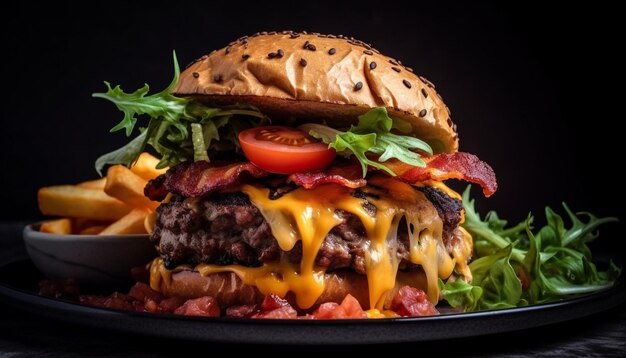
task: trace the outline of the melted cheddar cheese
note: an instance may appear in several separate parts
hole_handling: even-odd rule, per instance
[[[285,261],[267,264],[260,267],[246,267],[239,265],[216,265],[202,264],[195,267],[181,266],[172,271],[166,269],[159,257],[151,265],[151,288],[161,291],[162,285],[168,285],[172,272],[190,269],[197,271],[202,275],[230,271],[239,276],[245,284],[255,286],[263,294],[273,293],[283,297],[289,292],[293,293],[299,306],[304,309],[313,306],[324,290],[324,269],[315,266],[315,260],[325,237],[342,219],[336,215],[337,210],[342,210],[358,217],[362,222],[369,240],[365,253],[365,266],[369,290],[370,316],[384,316],[385,302],[395,285],[399,262],[397,253],[398,243],[397,234],[400,223],[406,223],[408,232],[410,261],[421,266],[424,272],[416,272],[413,281],[418,288],[425,275],[428,299],[435,304],[439,298],[438,278],[448,278],[456,266],[460,274],[469,273],[466,262],[471,254],[471,236],[461,228],[457,236],[464,244],[454,246],[452,255],[447,251],[442,239],[442,222],[435,208],[422,192],[409,185],[385,176],[376,176],[368,179],[368,186],[361,188],[368,196],[368,201],[375,206],[375,212],[364,207],[365,201],[352,195],[355,190],[334,184],[325,184],[312,189],[297,188],[277,199],[270,199],[270,190],[259,185],[246,184],[240,188],[260,211],[270,226],[273,235],[282,250],[291,251],[299,240],[302,244],[302,258],[299,265]],[[454,197],[459,196],[441,183],[433,182],[426,185],[433,185]]]

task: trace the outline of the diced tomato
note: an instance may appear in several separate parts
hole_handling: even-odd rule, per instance
[[[71,279],[67,279],[63,280],[56,281],[48,280],[44,280],[39,283],[39,294],[46,297],[69,299],[76,299],[80,294],[80,289],[78,284],[75,280]]]
[[[275,294],[271,293],[270,294],[265,296],[264,300],[261,305],[260,309],[262,312],[284,307],[290,306],[290,305],[287,300],[284,299]]]
[[[158,303],[151,299],[147,299],[144,304],[145,311],[150,312],[157,312],[159,308]]]
[[[298,318],[297,311],[290,306],[286,306],[267,311],[258,313],[253,315],[252,318],[273,319],[294,319]]]
[[[394,297],[391,304],[391,310],[402,316],[409,317],[426,316],[437,315],[440,314],[433,304],[429,302],[426,294],[423,290],[408,286],[403,286]]]
[[[352,295],[348,294],[344,299],[341,304],[330,302],[320,305],[313,315],[316,319],[356,319],[367,318],[366,314],[357,300]]]
[[[82,304],[90,306],[100,307],[104,307],[104,302],[106,301],[107,297],[103,296],[87,295],[83,295],[79,296],[79,302]]]
[[[248,129],[240,132],[238,138],[245,156],[256,166],[271,173],[288,174],[314,171],[324,169],[332,162],[336,155],[336,151],[302,131],[294,128],[279,126],[266,126]]]
[[[146,283],[141,282],[137,282],[130,290],[128,295],[133,298],[142,302],[144,302],[149,299],[154,301],[159,302],[163,299],[163,295],[160,293],[151,289]]]
[[[209,296],[208,296],[187,300],[183,305],[177,308],[174,312],[176,314],[188,316],[197,316],[212,317],[216,317],[220,316],[220,310],[218,306],[217,302],[214,298]]]
[[[150,274],[148,268],[145,266],[137,266],[139,267],[135,267],[131,268],[131,275],[132,279],[136,282],[139,282],[148,283],[149,281]]]
[[[226,309],[226,316],[230,317],[241,318],[245,318],[250,317],[258,311],[258,309],[256,305],[243,305],[241,306],[233,306]]]
[[[129,296],[125,295],[118,292],[115,292],[106,299],[103,304],[104,307],[112,309],[125,310],[133,310],[132,300],[134,300]]]
[[[186,300],[184,298],[180,297],[172,297],[170,298],[166,298],[159,302],[159,311],[163,312],[167,312],[171,313],[175,311],[176,309],[184,304]]]

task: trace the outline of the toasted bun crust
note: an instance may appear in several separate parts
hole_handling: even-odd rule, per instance
[[[257,34],[240,38],[224,48],[201,57],[182,73],[178,84],[173,92],[178,95],[191,96],[202,101],[221,104],[238,103],[248,103],[255,106],[275,120],[297,125],[311,120],[327,122],[338,128],[346,127],[356,122],[356,117],[374,107],[385,106],[392,116],[407,120],[412,124],[415,136],[428,142],[436,152],[455,152],[458,148],[458,137],[448,109],[429,81],[414,74],[410,68],[402,66],[400,62],[384,55],[366,43],[341,36],[299,33],[284,31]]]
[[[169,284],[161,286],[161,292],[167,296],[178,296],[186,298],[196,298],[206,296],[214,297],[222,308],[241,305],[258,304],[263,300],[264,295],[254,287],[247,285],[234,273],[216,273],[203,276],[194,271],[182,271],[172,274]],[[369,309],[368,285],[366,276],[346,271],[325,273],[325,286],[324,291],[317,301],[311,308],[311,310],[323,303],[330,302],[341,303],[348,293],[356,298],[364,309]],[[419,276],[419,280],[415,280],[415,275],[408,275],[404,273],[398,273],[396,284],[385,304],[385,308],[389,307],[391,299],[400,288],[406,285],[415,286],[422,289],[426,287],[425,278]],[[286,298],[297,309],[295,298],[290,292]]]

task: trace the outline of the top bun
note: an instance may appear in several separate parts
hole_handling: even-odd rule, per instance
[[[296,125],[310,121],[329,123],[338,128],[355,124],[359,115],[375,107],[385,106],[391,116],[409,121],[412,125],[415,136],[428,142],[435,152],[455,152],[458,148],[458,137],[448,109],[435,90],[435,86],[423,77],[415,75],[410,67],[401,66],[401,62],[384,55],[370,45],[352,38],[314,33],[284,31],[280,32],[264,32],[242,37],[224,48],[201,57],[193,63],[182,73],[173,94],[193,97],[201,101],[221,104],[248,103],[257,107],[275,121]]]

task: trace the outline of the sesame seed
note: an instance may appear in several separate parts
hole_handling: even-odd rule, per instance
[[[405,69],[410,72],[413,72],[413,69],[409,67],[405,66]]]
[[[300,35],[299,34],[294,32],[295,33],[292,33],[290,34],[290,38],[293,39],[298,38]]]
[[[395,61],[391,59],[389,61],[392,65],[397,66],[398,66],[398,63]]]
[[[427,113],[427,110],[426,109],[422,109],[419,113],[420,118],[421,117],[425,117]]]
[[[242,57],[243,60],[245,60],[249,58],[251,56],[248,54],[243,54]]]
[[[455,124],[453,124],[453,128],[452,126],[454,132],[458,131],[457,130],[457,125]]]
[[[199,77],[199,73],[195,72],[192,73],[192,74],[194,78],[198,78]]]
[[[422,95],[426,98],[428,97],[428,93],[425,88],[422,88],[421,91]]]
[[[225,53],[228,54],[231,52],[232,49],[231,46],[228,46],[227,48],[226,46]]]
[[[362,52],[368,55],[373,55],[373,52],[369,50],[365,50]]]
[[[329,55],[334,55],[336,53],[336,49],[334,48],[330,48],[328,52]]]
[[[316,46],[310,43],[307,45],[307,49],[311,50],[312,51],[316,51]]]
[[[260,32],[260,35],[268,35],[268,32],[267,31],[264,31]]]
[[[307,61],[303,58],[300,59],[300,64],[302,67],[306,67],[307,65]]]
[[[277,51],[277,55],[280,59],[281,58],[284,56],[284,51],[282,49],[278,49]]]
[[[222,81],[222,75],[220,74],[215,74],[213,80],[214,78],[214,82],[218,82],[218,83]]]
[[[272,31],[267,34],[269,35],[275,35],[278,33],[276,31]]]
[[[218,50],[213,50],[209,53],[209,57],[210,56],[216,52]]]
[[[377,66],[376,62],[372,61],[369,65],[370,70],[374,70]]]
[[[448,126],[451,127],[453,126],[453,123],[451,118],[449,117],[447,120]]]
[[[364,84],[360,81],[356,83],[354,87],[354,91],[358,91],[362,89],[363,85]]]
[[[279,55],[275,52],[271,52],[266,56],[270,59],[271,59],[278,56]]]
[[[204,60],[208,58],[208,56],[206,55],[204,55],[199,59]]]
[[[408,88],[411,88],[412,86],[410,82],[407,80],[405,79],[402,81],[404,85]]]
[[[307,49],[309,44],[309,43],[308,39],[307,42],[306,40],[303,46],[303,49]]]
[[[401,72],[401,69],[397,67],[393,66],[392,68],[391,66],[392,70],[394,70],[395,72],[399,72],[397,73]]]

